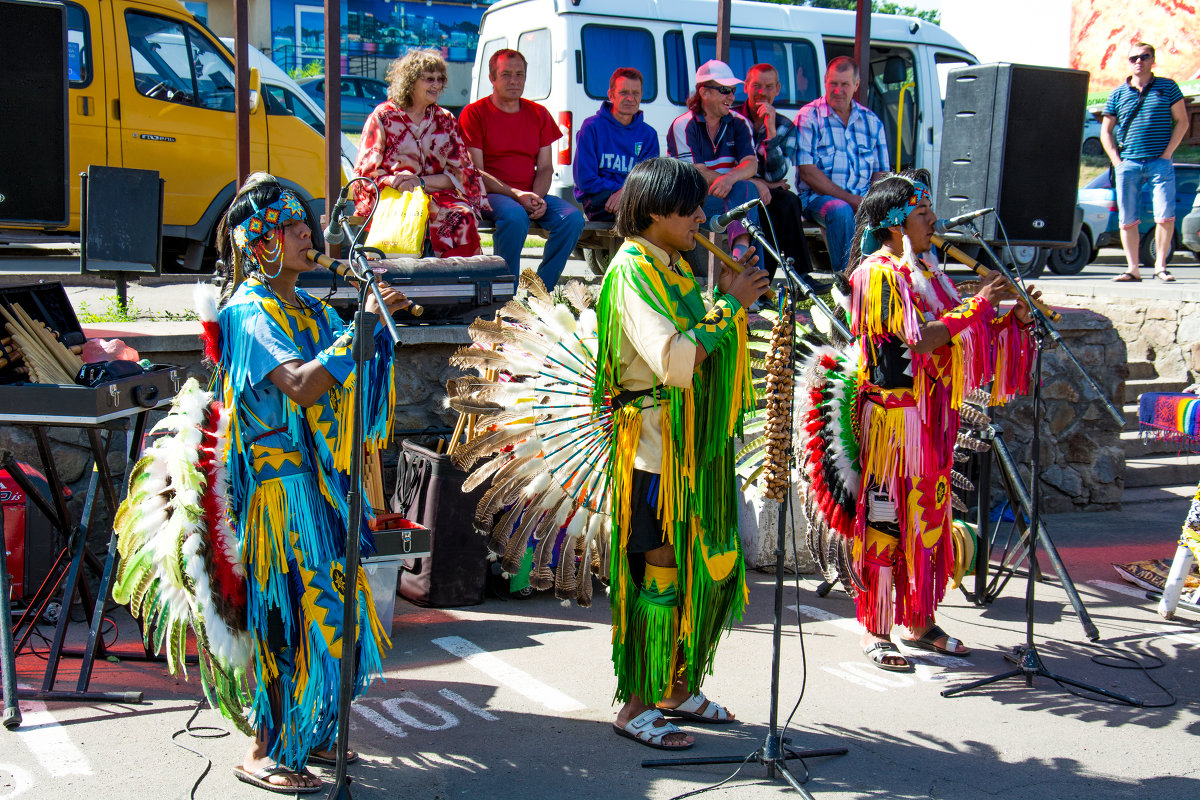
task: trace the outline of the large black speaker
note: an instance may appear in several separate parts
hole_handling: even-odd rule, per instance
[[[938,186],[937,214],[944,218],[989,206],[997,210],[979,221],[985,240],[1002,241],[998,223],[1003,223],[1010,243],[1031,245],[1072,244],[1084,114],[1089,75],[1084,71],[999,63],[957,68],[948,74]]]
[[[61,4],[0,0],[0,115],[0,223],[61,226],[68,221],[69,203],[67,116],[67,47],[66,8]]]

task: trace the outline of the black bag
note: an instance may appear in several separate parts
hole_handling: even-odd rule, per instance
[[[448,455],[438,453],[411,440],[403,440],[397,464],[396,482],[391,501],[391,510],[431,530],[431,553],[429,557],[406,560],[400,572],[399,592],[404,598],[419,606],[446,607],[473,605],[483,602],[488,570],[486,538],[475,530],[473,524],[474,511],[486,485],[468,494],[463,493],[462,486],[467,474],[453,465]]]

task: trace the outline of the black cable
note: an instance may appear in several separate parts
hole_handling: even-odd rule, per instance
[[[756,755],[757,750],[748,754],[746,757],[730,775],[718,782],[674,796],[669,800],[679,800],[715,790],[719,788],[730,781],[738,775],[743,767]]]
[[[205,760],[206,766],[191,788],[189,795],[190,800],[195,800],[196,792],[202,782],[212,770],[213,764],[210,758],[202,753],[186,746],[177,741],[178,737],[186,733],[194,739],[218,739],[228,737],[230,732],[222,728],[211,726],[192,726],[193,722],[203,708],[205,701],[199,699],[184,727],[171,734],[172,743],[176,746]]]

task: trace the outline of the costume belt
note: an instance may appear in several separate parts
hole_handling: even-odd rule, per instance
[[[907,387],[892,389],[886,389],[879,387],[865,388],[862,398],[886,409],[912,407],[917,407],[917,401],[912,389]]]
[[[644,397],[654,395],[658,387],[652,387],[642,390],[624,390],[611,397],[610,402],[610,406],[614,412],[619,410],[629,404],[637,401]]]

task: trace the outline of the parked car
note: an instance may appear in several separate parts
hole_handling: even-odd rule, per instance
[[[1100,140],[1101,122],[1096,116],[1089,112],[1085,112],[1083,131],[1082,155],[1102,157],[1106,154]]]
[[[376,107],[387,99],[388,84],[381,80],[361,76],[341,75],[341,127],[343,132],[360,133],[367,118]],[[325,100],[325,80],[323,75],[299,81],[301,88],[318,103],[319,107],[323,109]]]
[[[1195,259],[1200,261],[1200,192],[1198,192],[1194,201],[1190,213],[1180,221],[1179,231],[1182,244],[1191,250]]]
[[[1083,211],[1083,223],[1075,246],[1051,250],[1048,265],[1052,272],[1063,275],[1076,274],[1093,261],[1100,247],[1120,247],[1118,215],[1115,193],[1108,171],[1104,171],[1078,191],[1078,203]],[[1175,210],[1177,220],[1181,220],[1192,211],[1200,181],[1200,164],[1177,164]],[[1139,259],[1142,266],[1151,270],[1154,266],[1156,250],[1150,186],[1143,187],[1141,207]],[[1172,247],[1167,259],[1168,263],[1177,247],[1181,246],[1181,226],[1177,225]]]

